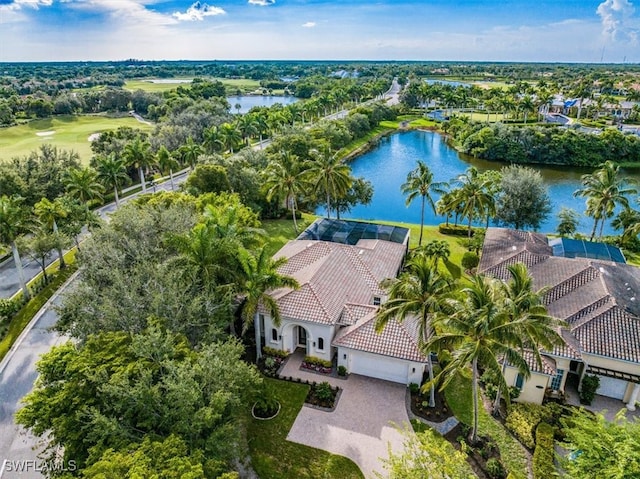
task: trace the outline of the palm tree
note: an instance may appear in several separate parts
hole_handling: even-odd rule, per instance
[[[424,247],[419,247],[414,251],[418,254],[422,254],[432,261],[433,268],[437,271],[440,260],[444,263],[450,256],[450,250],[449,243],[444,240],[432,240],[424,245]]]
[[[222,136],[218,127],[216,126],[212,126],[204,130],[203,135],[203,145],[208,153],[214,153],[222,151],[223,145]]]
[[[550,352],[557,345],[563,344],[564,340],[558,330],[564,323],[549,315],[544,304],[544,297],[549,288],[545,288],[535,291],[533,287],[533,279],[524,264],[518,263],[507,267],[510,277],[509,281],[502,284],[504,293],[506,320],[513,322],[515,327],[520,328],[520,336],[523,340],[523,348],[532,353],[539,367],[542,367],[542,358],[540,352],[541,348]],[[500,401],[501,390],[499,386],[494,404],[494,414],[498,413]],[[503,361],[502,375],[504,376],[507,361]]]
[[[431,193],[444,194],[443,183],[433,183],[433,174],[426,164],[422,160],[418,160],[416,168],[408,173],[406,181],[401,187],[402,194],[407,195],[406,204],[408,207],[414,199],[419,196],[421,197],[421,214],[419,246],[422,244],[424,221],[424,209],[427,201],[436,215],[436,206]]]
[[[142,188],[142,192],[146,194],[145,170],[154,163],[154,159],[150,151],[150,145],[147,141],[143,141],[137,136],[133,141],[126,144],[123,153],[125,159],[128,165],[138,168],[139,177]]]
[[[244,295],[245,299],[241,314],[243,322],[242,329],[242,334],[246,333],[252,322],[256,320],[258,308],[262,305],[268,312],[275,326],[279,326],[281,322],[280,312],[276,300],[267,292],[279,288],[291,288],[295,289],[299,287],[298,282],[292,277],[279,273],[278,269],[286,263],[287,259],[283,257],[274,260],[267,251],[267,247],[263,246],[255,254],[245,249],[241,249],[238,256],[240,261],[241,269],[240,292]],[[260,357],[259,344],[258,340],[258,357]]]
[[[27,211],[22,204],[22,198],[3,195],[0,198],[0,242],[11,246],[14,262],[24,299],[30,299],[30,294],[26,282],[19,251],[15,240],[22,234],[28,232],[32,223],[28,215]]]
[[[170,178],[171,189],[175,190],[174,180],[173,175],[174,170],[180,167],[179,163],[167,149],[164,145],[161,146],[156,154],[156,162],[160,170],[163,174],[168,171]]]
[[[600,165],[600,169],[591,174],[582,175],[581,180],[583,187],[574,192],[574,196],[579,196],[586,197],[587,208],[586,213],[594,218],[594,225],[591,233],[590,240],[593,241],[599,220],[601,221],[599,238],[602,237],[605,219],[612,217],[615,209],[618,205],[628,208],[629,204],[626,195],[637,194],[637,190],[633,187],[627,186],[628,182],[619,176],[619,166],[615,165],[612,161],[607,161]]]
[[[390,320],[404,321],[409,318],[416,318],[419,331],[420,347],[425,353],[428,359],[428,366],[430,378],[430,407],[435,406],[433,375],[433,370],[430,353],[431,349],[427,345],[433,334],[433,327],[432,322],[435,315],[447,309],[447,303],[454,288],[454,283],[445,277],[439,275],[424,255],[416,255],[407,262],[405,269],[398,277],[384,283],[383,286],[388,289],[389,300],[381,306],[376,315],[375,326],[377,332],[381,332]]]
[[[331,198],[336,199],[345,195],[351,187],[353,180],[350,167],[341,161],[338,157],[330,155],[327,151],[319,155],[309,165],[307,169],[307,177],[315,193],[325,194],[327,209],[327,218],[330,218],[331,204]]]
[[[440,389],[445,389],[456,376],[471,367],[473,414],[470,441],[473,445],[477,442],[478,420],[478,368],[480,364],[487,371],[493,371],[498,378],[500,387],[506,389],[504,378],[501,373],[500,361],[507,361],[521,371],[525,377],[529,377],[530,373],[529,367],[521,353],[523,341],[519,337],[520,328],[505,318],[503,304],[503,290],[499,281],[482,275],[475,275],[470,278],[470,285],[462,290],[462,299],[454,303],[454,310],[452,314],[434,316],[433,320],[435,335],[427,342],[426,350],[438,352],[450,351],[451,359],[434,379],[426,385],[440,384]]]
[[[241,142],[242,138],[241,133],[235,124],[227,123],[223,123],[218,128],[220,135],[220,139],[222,143],[223,147],[225,151],[230,151],[232,155],[234,152],[234,148]]]
[[[258,134],[258,127],[254,114],[247,113],[236,120],[237,126],[241,134],[243,140],[248,147],[251,139],[250,138]]]
[[[52,202],[46,198],[42,198],[39,202],[34,205],[34,211],[36,215],[46,228],[50,229],[54,234],[58,233],[58,227],[57,220],[66,218],[69,212],[62,199],[58,198]],[[57,250],[60,264],[58,268],[63,269],[67,266],[66,265],[61,247]]]
[[[305,172],[297,156],[286,151],[282,151],[277,160],[270,162],[265,171],[264,181],[264,185],[267,191],[266,201],[271,201],[273,197],[284,198],[287,208],[291,208],[295,231],[298,233],[298,229],[296,215],[297,197],[301,194],[306,184],[305,177]]]
[[[104,191],[104,187],[98,180],[98,174],[94,169],[87,167],[83,168],[75,168],[68,170],[65,187],[70,196],[79,200],[81,204],[85,204],[85,209],[89,211],[89,203],[97,199],[102,199],[102,195]]]
[[[184,163],[188,163],[192,172],[198,159],[204,152],[203,147],[195,142],[191,136],[189,136],[184,144],[178,150],[184,162]]]
[[[523,111],[524,115],[524,123],[527,124],[528,113],[535,111],[535,105],[531,96],[526,94],[520,101],[518,107]]]
[[[118,188],[123,185],[129,180],[126,170],[126,163],[124,159],[118,158],[114,155],[109,155],[96,158],[97,179],[101,180],[106,190],[112,188],[114,192],[115,203],[117,208],[119,205]]]
[[[470,167],[465,173],[458,176],[455,182],[460,186],[456,191],[455,197],[461,212],[461,216],[468,219],[468,238],[471,238],[471,225],[474,218],[480,218],[489,217],[495,210],[495,202],[494,197],[488,190],[492,184],[489,178],[479,174],[475,167]]]

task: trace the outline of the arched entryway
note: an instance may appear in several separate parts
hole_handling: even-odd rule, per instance
[[[283,343],[284,349],[294,352],[301,349],[308,355],[310,350],[310,344],[312,343],[312,339],[309,330],[303,326],[298,324],[287,325],[283,331]]]

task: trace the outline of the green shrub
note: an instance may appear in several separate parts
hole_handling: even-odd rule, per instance
[[[329,360],[325,360],[317,357],[311,356],[305,356],[304,361],[306,363],[309,365],[315,366],[319,366],[327,368],[331,368],[333,363]]]
[[[585,375],[582,380],[582,387],[580,393],[580,402],[583,404],[590,405],[593,400],[600,383],[599,377],[592,375]]]
[[[448,225],[445,223],[440,223],[438,226],[438,231],[444,235],[455,236],[469,236],[469,227],[462,225],[454,225],[450,224]],[[471,237],[475,232],[475,228],[471,228]]]
[[[262,350],[263,354],[269,356],[281,358],[283,359],[287,357],[289,354],[285,351],[266,346],[262,348]]]
[[[19,300],[11,299],[0,299],[0,321],[6,320],[10,320],[19,310],[23,306]]]
[[[538,425],[536,432],[536,445],[533,457],[533,471],[534,479],[547,479],[558,476],[554,465],[554,428],[548,424],[543,422]]]
[[[334,398],[334,393],[331,385],[327,382],[322,382],[315,387],[315,393],[317,398],[322,401],[330,401]]]
[[[520,441],[524,445],[529,449],[533,449],[535,445],[535,439],[534,435],[536,428],[541,421],[546,420],[550,418],[550,411],[543,406],[535,404],[525,403],[514,403],[509,407],[505,425]]]
[[[339,366],[338,367],[338,371],[337,369],[338,375],[343,377],[347,375],[347,370],[345,366],[341,365]]]
[[[506,477],[506,472],[504,467],[502,463],[498,459],[494,458],[490,458],[486,464],[486,471],[492,479],[498,479]]]
[[[412,394],[416,394],[420,391],[420,387],[418,384],[414,383],[410,383],[409,386],[410,391]]]
[[[479,263],[479,256],[475,252],[469,251],[464,253],[461,262],[462,267],[468,270],[477,267]]]

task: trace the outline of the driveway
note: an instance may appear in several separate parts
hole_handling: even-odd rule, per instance
[[[280,375],[299,377],[317,382],[326,381],[343,389],[336,408],[333,412],[327,412],[304,406],[298,415],[287,437],[288,440],[324,450],[351,458],[359,467],[366,478],[374,478],[374,472],[384,473],[382,458],[387,458],[389,444],[395,453],[403,450],[403,436],[394,425],[401,427],[409,421],[405,406],[405,398],[406,386],[399,384],[352,374],[345,380],[304,372],[298,369],[300,363],[291,358]]]

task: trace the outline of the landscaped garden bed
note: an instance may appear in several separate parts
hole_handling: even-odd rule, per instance
[[[435,403],[434,407],[429,407],[429,399],[430,395],[428,391],[425,393],[421,393],[417,385],[410,385],[410,400],[411,412],[416,416],[431,422],[439,423],[444,421],[453,415],[446,403],[444,396],[444,394],[436,389],[435,394]]]
[[[331,361],[311,356],[305,356],[305,357],[301,364],[301,369],[313,371],[318,373],[330,375],[333,370]]]
[[[313,382],[304,403],[323,409],[333,410],[335,408],[339,396],[340,388],[331,386],[328,382],[323,382],[318,384]]]
[[[468,461],[475,473],[480,479],[503,479],[507,477],[507,472],[503,464],[498,445],[493,439],[487,436],[479,436],[477,442],[473,445],[469,443],[469,427],[461,423],[444,436],[455,448],[464,452],[467,454]]]

